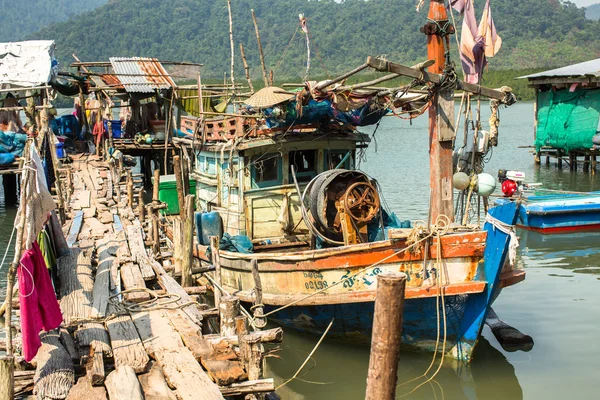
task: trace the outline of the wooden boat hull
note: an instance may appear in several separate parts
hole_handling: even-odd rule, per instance
[[[509,235],[487,223],[483,230],[450,233],[441,237],[441,249],[433,239],[425,262],[425,248],[414,252],[403,251],[407,246],[407,238],[327,249],[281,253],[261,253],[245,254],[220,251],[220,264],[221,285],[228,293],[236,295],[244,302],[253,303],[255,282],[252,272],[252,264],[256,259],[263,292],[263,302],[267,310],[278,310],[269,319],[287,327],[314,334],[321,334],[332,318],[337,318],[330,333],[337,338],[357,342],[368,342],[370,338],[377,281],[376,276],[385,271],[401,271],[407,273],[407,283],[403,338],[404,344],[417,349],[431,351],[435,348],[438,318],[442,327],[441,289],[436,286],[437,273],[441,274],[446,312],[446,353],[455,359],[470,360],[483,326],[488,309],[503,287],[514,284],[524,279],[524,272],[503,268],[508,251]],[[491,209],[489,213],[509,225],[514,225],[517,217],[517,205],[511,202]],[[206,247],[196,246],[196,254],[201,257],[205,255]],[[441,267],[435,262],[439,251],[441,256]],[[443,328],[440,328],[440,341],[443,337]],[[436,304],[440,304],[438,314]]]

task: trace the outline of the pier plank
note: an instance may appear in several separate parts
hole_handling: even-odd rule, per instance
[[[126,366],[120,366],[110,373],[107,378],[105,384],[108,394],[109,400],[144,400],[143,393],[140,384],[133,368]]]
[[[82,376],[73,387],[66,398],[66,400],[79,400],[83,399],[90,400],[107,400],[107,396],[106,389],[102,386],[92,386],[90,381],[87,376]]]
[[[80,358],[86,358],[89,354],[90,347],[94,345],[96,351],[101,351],[105,357],[112,358],[113,356],[112,349],[110,345],[110,340],[107,332],[103,324],[99,322],[88,322],[81,325],[75,333],[75,339],[78,345]]]
[[[68,247],[72,247],[77,240],[78,236],[83,224],[83,220],[84,212],[80,210],[76,212],[75,216],[72,221],[67,238],[67,243]]]
[[[113,263],[118,263],[116,256],[119,246],[118,242],[114,236],[110,236],[107,238],[96,242],[98,253],[98,264],[93,291],[93,296],[92,311],[90,315],[91,318],[100,318],[105,316],[108,304],[108,300],[110,293],[110,276]]]
[[[128,244],[131,251],[132,256],[138,264],[144,280],[152,280],[156,278],[156,275],[154,270],[149,264],[147,252],[146,252],[143,240],[141,227],[133,225],[131,225],[126,228]]]
[[[133,322],[129,315],[119,315],[106,321],[106,326],[108,330],[113,351],[113,355],[116,367],[123,366],[131,366],[137,374],[142,373],[146,371],[150,360],[143,345],[139,335]]]
[[[92,292],[94,284],[92,277],[91,258],[91,252],[78,249],[72,249],[70,253],[57,259],[57,268],[60,279],[59,293],[60,295],[60,305],[63,316],[65,326],[69,326],[79,321],[88,319],[91,313],[91,308]]]
[[[34,392],[38,399],[62,399],[66,398],[75,381],[73,365],[70,356],[61,344],[59,340],[59,334],[57,330],[40,335],[42,344],[35,358],[37,365],[36,371],[34,377]]]
[[[126,290],[146,289],[146,285],[139,267],[138,265],[131,262],[121,265],[121,278],[123,286]],[[150,299],[150,295],[148,292],[140,291],[136,291],[127,293],[123,296],[128,300],[136,302],[145,301]]]
[[[148,373],[142,374],[138,376],[144,394],[145,400],[176,400],[177,398],[175,394],[168,386],[161,368],[157,363],[153,363]]]

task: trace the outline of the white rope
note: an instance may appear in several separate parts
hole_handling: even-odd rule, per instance
[[[510,225],[503,222],[494,217],[488,213],[486,216],[486,222],[490,223],[493,227],[510,236],[509,251],[509,260],[511,265],[515,265],[514,264],[516,257],[516,251],[519,245],[518,238],[516,234],[514,225]]]

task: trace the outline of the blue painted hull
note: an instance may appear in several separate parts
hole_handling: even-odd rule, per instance
[[[474,294],[462,294],[445,297],[446,321],[446,355],[454,358],[468,361],[472,358],[474,350],[484,324],[487,313],[493,301],[500,294],[499,277],[508,253],[509,236],[487,222],[484,228],[487,232],[486,246],[484,256],[484,262],[480,264],[475,280],[488,282],[483,292]],[[359,343],[370,343],[375,302],[361,302],[344,304],[328,304],[309,306],[293,306],[279,311],[270,318],[281,325],[306,333],[318,335],[322,333],[334,317],[336,319],[328,336],[341,340]],[[427,297],[406,300],[403,321],[403,346],[426,351],[434,351],[438,337],[438,320],[440,327],[438,351],[442,351],[442,341],[444,332],[441,303],[441,298]],[[489,210],[490,214],[508,225],[514,225],[518,215],[516,202],[507,203]],[[277,307],[267,306],[265,312],[270,311]]]
[[[519,211],[518,225],[527,229],[535,230],[544,233],[565,233],[584,230],[589,230],[600,229],[600,194],[594,192],[587,195],[565,194],[546,196],[532,196],[527,199],[527,203],[521,205]],[[496,202],[501,205],[508,200],[501,199]]]

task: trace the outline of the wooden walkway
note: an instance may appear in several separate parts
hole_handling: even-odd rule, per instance
[[[83,155],[75,157],[68,176],[72,187],[68,211],[70,218],[64,226],[70,253],[58,258],[59,300],[64,319],[63,327],[59,330],[43,334],[42,346],[35,360],[36,373],[19,375],[17,386],[24,393],[32,388],[38,399],[181,399],[222,399],[225,394],[243,396],[252,393],[273,391],[273,381],[249,372],[249,361],[241,355],[240,342],[265,341],[281,341],[280,329],[248,335],[246,317],[241,317],[239,336],[202,335],[208,330],[207,319],[220,314],[190,295],[165,270],[145,248],[145,229],[135,215],[127,197],[120,194],[128,189],[120,180],[128,175],[95,156]]]

